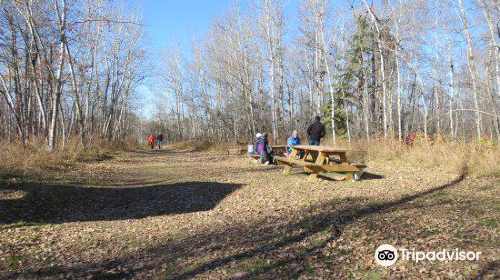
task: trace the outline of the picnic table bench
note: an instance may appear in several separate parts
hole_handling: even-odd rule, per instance
[[[293,166],[302,166],[306,172],[310,173],[309,181],[315,181],[319,173],[326,172],[345,173],[348,180],[360,180],[363,172],[367,165],[361,162],[348,161],[346,154],[349,150],[323,146],[298,145],[296,146],[291,146],[292,151],[288,157],[277,156],[273,159],[280,165],[285,165],[284,174],[288,174]],[[331,157],[337,157],[340,159],[333,158]]]

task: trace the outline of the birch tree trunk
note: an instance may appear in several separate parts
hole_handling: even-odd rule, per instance
[[[440,117],[440,111],[439,109],[440,107],[438,89],[438,82],[440,74],[438,67],[439,63],[439,52],[438,21],[438,16],[439,6],[437,5],[438,1],[435,1],[436,6],[435,15],[435,30],[434,34],[435,40],[435,53],[434,70],[435,70],[433,91],[434,95],[435,108],[434,112],[435,112],[434,118],[435,122],[435,126],[438,138],[442,137],[441,136]]]
[[[55,147],[56,136],[56,132],[59,109],[59,104],[62,92],[62,75],[65,62],[65,52],[66,48],[65,44],[66,40],[65,36],[66,36],[66,0],[61,0],[61,8],[59,8],[58,0],[52,0],[53,5],[58,17],[60,42],[59,53],[60,53],[59,64],[56,76],[56,84],[55,95],[52,102],[52,107],[51,122],[49,127],[48,142],[48,148],[51,152]]]
[[[331,77],[328,61],[325,56],[324,62],[324,66],[326,71],[326,74],[328,78],[328,82],[330,94],[331,102],[331,117],[332,135],[332,139],[333,145],[336,145],[336,136],[335,115],[335,101],[334,90]],[[322,44],[324,47],[325,43],[324,33],[321,29],[321,36]],[[343,31],[341,31],[342,35]]]
[[[449,108],[449,113],[450,129],[450,133],[453,140],[455,137],[454,121],[453,112],[453,102],[455,93],[454,92],[454,68],[452,56],[452,51],[451,40],[452,39],[448,38],[448,46],[449,74],[450,87]]]
[[[499,50],[500,46],[498,46],[496,42],[495,29],[491,16],[488,10],[486,5],[483,0],[476,0],[481,7],[488,26],[489,36],[490,36],[489,49],[488,51],[493,53],[492,54],[495,67],[493,74],[494,78],[496,82],[496,96],[500,96],[500,57]],[[492,103],[493,124],[495,128],[497,139],[500,139],[500,131],[499,118],[497,114],[497,110],[496,99],[495,94],[490,90],[489,90]]]
[[[278,127],[277,104],[277,100],[275,91],[276,85],[275,80],[276,76],[275,63],[275,54],[276,50],[275,41],[275,30],[274,22],[272,18],[273,14],[272,9],[272,0],[265,0],[265,17],[266,35],[268,51],[268,60],[270,71],[270,83],[269,88],[272,105],[272,132],[275,145],[279,136],[278,133]]]
[[[476,128],[477,138],[480,139],[481,137],[481,116],[479,108],[478,92],[477,79],[477,74],[475,65],[475,61],[472,46],[472,41],[471,36],[469,31],[467,19],[464,7],[463,6],[462,0],[459,0],[459,5],[462,17],[461,17],[466,38],[467,57],[469,73],[470,73],[472,81],[472,88],[473,98],[476,114]]]
[[[387,95],[385,69],[385,60],[383,44],[381,36],[381,32],[378,24],[378,20],[365,0],[363,0],[367,10],[371,17],[371,20],[375,27],[376,33],[376,42],[379,53],[380,65],[380,71],[382,82],[382,106],[383,128],[384,136],[386,139],[388,135],[387,122],[387,114],[386,103]]]

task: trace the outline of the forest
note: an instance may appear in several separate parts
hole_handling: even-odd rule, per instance
[[[43,140],[50,151],[58,147],[63,148],[70,138],[77,137],[82,146],[89,145],[95,137],[116,141],[123,138],[127,132],[134,117],[132,110],[131,97],[137,84],[143,79],[140,73],[145,61],[145,47],[142,40],[144,35],[140,20],[136,14],[127,12],[117,4],[106,1],[67,1],[2,1],[0,21],[1,71],[1,90],[3,98],[0,104],[0,116],[2,123],[0,131],[1,138],[22,142],[25,147],[31,137]]]
[[[65,146],[70,139],[76,139],[84,147],[92,144],[95,139],[144,141],[147,133],[163,130],[168,141],[199,139],[213,141],[250,141],[257,132],[268,132],[275,143],[283,141],[294,128],[303,131],[314,116],[320,115],[327,126],[332,143],[339,139],[350,141],[368,139],[389,138],[402,141],[409,132],[419,133],[426,139],[496,139],[500,137],[498,113],[499,83],[499,4],[495,1],[480,0],[468,1],[345,1],[305,0],[298,3],[297,19],[288,17],[287,3],[277,0],[250,1],[236,6],[216,17],[206,33],[192,39],[190,49],[182,49],[176,40],[155,54],[150,48],[139,8],[133,9],[120,2],[106,1],[5,1],[1,3],[0,28],[1,65],[0,138],[26,143],[31,139],[43,140],[49,150]],[[145,103],[152,103],[154,114],[146,117],[140,112]],[[154,98],[141,95],[140,86],[148,87]]]

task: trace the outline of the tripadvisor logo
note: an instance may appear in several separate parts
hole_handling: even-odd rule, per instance
[[[418,262],[426,260],[431,261],[436,261],[434,260],[443,261],[447,260],[450,261],[478,261],[480,256],[481,252],[465,251],[460,251],[458,248],[454,250],[448,250],[444,249],[440,251],[430,251],[426,252],[420,251],[415,251],[415,249],[409,250],[404,248],[400,248],[398,254],[398,251],[394,246],[387,244],[383,244],[378,247],[375,253],[375,258],[376,262],[382,266],[390,266],[394,264],[397,260],[400,254],[402,260]]]
[[[378,247],[375,253],[375,258],[377,262],[378,263],[382,266],[390,266],[394,264],[397,260],[398,256],[398,253],[396,249],[392,245],[384,244]]]

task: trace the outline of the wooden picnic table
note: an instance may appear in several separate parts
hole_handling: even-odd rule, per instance
[[[360,180],[362,174],[367,165],[361,162],[355,162],[349,161],[346,155],[348,149],[343,149],[324,146],[298,145],[296,146],[291,146],[292,151],[288,157],[275,157],[275,161],[280,165],[285,165],[284,174],[288,174],[290,171],[292,166],[302,166],[306,172],[310,173],[309,181],[316,181],[318,174],[322,172],[326,172],[345,173],[348,180]]]
[[[275,154],[276,155],[283,155],[286,151],[287,145],[273,145],[275,146],[270,146],[272,147]]]

